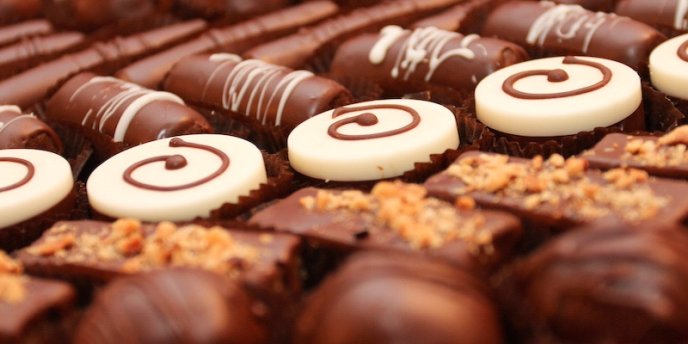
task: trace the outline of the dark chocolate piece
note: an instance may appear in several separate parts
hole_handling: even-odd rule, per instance
[[[491,268],[509,256],[519,240],[521,232],[518,220],[507,213],[475,210],[470,199],[462,199],[457,206],[434,199],[425,197],[425,190],[418,185],[383,182],[376,185],[370,195],[357,191],[329,191],[312,188],[305,188],[255,214],[248,222],[253,225],[283,233],[297,234],[321,245],[335,250],[382,249],[439,257],[457,265],[473,268],[485,266]]]
[[[688,321],[688,295],[685,286],[688,281],[688,266],[684,255],[688,248],[688,239],[683,229],[675,228],[660,230],[652,226],[633,228],[621,225],[613,228],[581,228],[562,235],[523,260],[507,268],[495,280],[506,312],[505,319],[512,323],[523,342],[592,343],[680,343],[688,340],[688,329],[684,326]]]
[[[614,9],[614,3],[619,0],[554,0],[553,2],[560,4],[579,5],[589,10],[594,11],[612,12]]]
[[[19,42],[0,49],[0,77],[4,77],[12,75],[53,57],[76,46],[84,41],[84,35],[77,32],[62,32],[44,36],[40,36],[23,39]]]
[[[498,314],[485,285],[478,279],[466,272],[436,261],[394,253],[364,253],[351,257],[343,267],[323,283],[307,300],[297,322],[295,343],[397,343],[500,343],[504,341]]]
[[[620,133],[608,134],[590,150],[583,153],[581,157],[589,162],[591,167],[606,170],[621,167],[630,167],[644,170],[655,176],[680,179],[688,179],[688,152],[686,148],[688,144],[688,126],[682,126],[661,137],[653,136],[632,136]]]
[[[285,67],[270,64],[257,60],[241,60],[237,55],[223,54],[198,55],[185,58],[176,64],[165,79],[163,89],[178,95],[190,104],[227,113],[235,119],[246,122],[254,128],[265,128],[281,127],[289,131],[308,118],[333,108],[350,102],[350,95],[347,89],[332,80],[316,76],[312,72],[302,71],[294,71]]]
[[[67,0],[53,1],[43,0],[43,14],[59,27],[80,30],[92,30],[107,25],[116,23],[120,21],[135,19],[142,19],[164,9],[163,5],[169,1],[143,0],[102,0],[98,1],[84,0]]]
[[[84,71],[95,70],[109,73],[128,61],[152,54],[196,33],[206,27],[205,21],[195,20],[155,29],[123,38],[119,37],[106,42],[99,42],[87,49],[66,55],[60,58],[40,65],[6,79],[0,81],[0,104],[16,104],[23,108],[28,108],[43,100],[62,83],[72,76]]]
[[[75,333],[74,343],[240,343],[253,344],[264,343],[268,336],[265,327],[256,311],[262,305],[249,295],[236,282],[202,270],[188,269],[173,269],[159,271],[118,279],[99,292],[94,302],[87,310]]]
[[[283,234],[266,234],[229,230],[219,227],[206,228],[196,225],[176,226],[168,221],[156,225],[142,224],[134,220],[119,220],[114,223],[91,221],[58,222],[33,244],[17,253],[17,257],[31,274],[64,278],[91,285],[95,285],[109,281],[118,276],[174,267],[194,267],[201,268],[242,281],[252,288],[274,294],[294,295],[300,291],[297,255],[299,244],[298,238]]]
[[[676,181],[649,177],[645,171],[630,169],[617,169],[604,172],[589,170],[585,161],[579,158],[570,158],[566,160],[559,155],[554,155],[545,161],[539,156],[532,159],[515,158],[504,155],[480,152],[468,152],[459,157],[447,170],[428,179],[424,185],[430,195],[450,201],[462,196],[472,196],[478,204],[484,207],[509,211],[523,219],[543,228],[547,227],[558,230],[564,230],[578,224],[595,223],[621,223],[678,224],[688,216],[688,199],[682,196],[688,192],[688,184]]]
[[[487,15],[494,5],[494,0],[467,0],[440,13],[420,20],[411,25],[410,28],[414,29],[426,27],[433,27],[444,30],[464,33],[477,32],[484,21]]]
[[[212,128],[203,116],[184,104],[180,98],[170,93],[149,90],[111,77],[103,77],[90,73],[82,73],[67,81],[53,96],[46,105],[46,115],[49,119],[76,129],[94,143],[94,148],[104,157],[112,155],[123,147],[114,148],[110,146],[122,144],[125,148],[158,139],[189,134],[208,133],[212,132]]]
[[[434,13],[458,2],[458,0],[400,0],[392,2],[384,2],[370,7],[360,8],[313,26],[303,29],[296,33],[268,43],[252,48],[243,55],[247,58],[260,59],[270,63],[278,64],[292,68],[301,68],[313,57],[323,49],[342,41],[359,33],[378,30],[387,25],[399,25],[406,24],[427,15]]]
[[[0,45],[5,45],[19,40],[23,38],[28,37],[43,35],[53,32],[53,27],[49,21],[42,19],[35,19],[7,26],[0,28]]]
[[[209,18],[223,17],[227,20],[234,21],[273,11],[289,6],[293,2],[288,0],[254,0],[250,1],[242,0],[177,0],[176,4],[185,15],[201,16]]]
[[[647,70],[649,55],[654,48],[667,39],[664,35],[650,26],[625,17],[599,12],[592,12],[575,5],[557,5],[551,2],[511,1],[500,6],[489,15],[482,31],[483,36],[493,36],[510,41],[529,48],[539,55],[581,55],[605,58],[620,62],[642,72]]]
[[[304,25],[307,25],[332,15],[337,12],[337,6],[329,1],[314,1],[279,10],[238,24],[221,28],[211,29],[194,39],[144,59],[135,62],[122,69],[115,74],[118,78],[136,83],[149,88],[158,88],[166,75],[175,63],[187,56],[214,51],[230,52],[239,54],[252,47],[292,32]]]
[[[8,258],[4,252],[0,251],[0,342],[9,343],[66,342],[69,334],[62,324],[72,310],[75,297],[75,291],[69,284],[62,282],[29,277],[22,273],[22,268],[20,264]]]
[[[487,75],[501,68],[526,60],[528,56],[522,48],[512,43],[492,38],[482,38],[476,35],[464,36],[460,34],[431,27],[416,29],[412,31],[403,29],[397,26],[387,26],[378,34],[364,34],[346,41],[338,48],[331,65],[331,73],[336,76],[344,77],[348,75],[372,80],[383,88],[387,94],[399,96],[403,94],[422,91],[428,89],[429,85],[457,90],[471,90]]]
[[[648,1],[640,0],[617,0],[616,5],[615,12],[620,15],[626,16],[658,28],[663,31],[675,35],[688,30],[688,7],[683,0]]]
[[[41,15],[42,5],[42,0],[4,0],[0,2],[0,24],[7,24],[38,17]]]
[[[63,146],[61,140],[52,128],[39,119],[32,115],[28,114],[22,114],[18,108],[5,106],[0,108],[0,149],[39,149],[53,152],[58,154],[62,154]]]

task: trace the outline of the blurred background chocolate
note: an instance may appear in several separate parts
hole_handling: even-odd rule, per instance
[[[680,0],[652,1],[634,0],[618,0],[614,11],[619,15],[626,16],[655,27],[666,34],[671,37],[681,33],[685,33],[688,29],[688,6],[684,1]]]
[[[39,17],[42,12],[42,4],[41,0],[3,0],[0,4],[0,24],[6,24],[21,21],[27,19]]]
[[[185,15],[206,17],[207,18],[219,18],[231,21],[236,21],[283,8],[291,5],[292,1],[288,0],[255,0],[251,1],[239,0],[176,0],[175,3],[181,13]]]
[[[11,25],[4,26],[0,28],[0,45],[4,45],[15,42],[23,38],[44,35],[51,33],[54,31],[52,24],[48,21],[43,19],[35,19],[26,21]]]
[[[136,19],[142,20],[147,16],[154,14],[159,11],[164,11],[169,8],[170,0],[102,0],[98,1],[82,0],[63,0],[59,1],[47,0],[43,0],[43,15],[61,28],[66,29],[74,29],[88,31],[121,21]]]

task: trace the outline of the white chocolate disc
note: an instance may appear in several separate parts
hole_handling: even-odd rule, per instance
[[[212,134],[197,134],[159,140],[139,145],[115,155],[96,168],[87,181],[87,193],[92,207],[100,213],[116,218],[129,217],[147,221],[177,221],[190,220],[196,217],[209,217],[210,211],[218,208],[225,203],[236,203],[239,197],[247,195],[268,180],[261,152],[250,142],[232,136]],[[180,155],[186,160],[186,164],[174,169],[167,169],[165,157]],[[124,178],[130,168],[131,178],[144,186],[129,182]],[[157,157],[163,158],[135,167],[138,162]],[[182,139],[183,146],[170,147],[172,141]],[[229,160],[223,169],[223,156]],[[158,190],[154,188],[167,188],[172,190]],[[198,147],[187,147],[190,145],[201,145]]]
[[[684,34],[666,41],[655,48],[651,54],[649,60],[649,67],[652,84],[659,90],[671,96],[682,99],[688,100],[688,62],[680,58],[678,52],[682,44],[688,41],[688,34]]]
[[[74,183],[69,163],[61,156],[47,151],[24,149],[9,149],[0,151],[0,229],[23,222],[48,210],[56,205],[66,197],[74,187]],[[30,178],[30,167],[35,171]],[[26,177],[27,183],[22,182]]]
[[[541,96],[573,91],[601,84],[604,77],[603,69],[584,64],[574,63],[564,64],[564,57],[553,57],[522,62],[499,70],[483,79],[478,85],[475,91],[476,110],[478,119],[488,126],[498,131],[509,134],[533,137],[542,137],[571,135],[583,131],[590,131],[597,127],[606,127],[620,122],[630,115],[640,106],[642,99],[641,83],[638,75],[633,69],[615,61],[605,59],[588,57],[572,57],[574,60],[605,66],[611,76],[608,83],[599,88],[579,94],[543,99],[526,99],[506,93],[504,87],[506,80],[523,72],[561,70],[568,74],[568,80],[549,82],[547,75],[535,75],[519,78],[513,85],[516,90],[523,93]]]
[[[351,105],[314,116],[296,127],[288,137],[288,155],[292,167],[299,172],[313,178],[336,181],[358,181],[375,180],[399,176],[405,172],[413,169],[416,162],[429,162],[431,154],[443,153],[446,149],[456,149],[460,143],[454,115],[450,110],[438,104],[417,100],[397,99],[365,102]],[[403,107],[409,108],[417,113],[419,120],[417,126],[405,131],[377,138],[349,139],[338,139],[328,134],[328,128],[366,113],[374,115],[378,122],[371,125],[360,125],[356,123],[348,123],[339,127],[336,132],[356,138],[388,132],[410,126],[415,117]],[[334,112],[344,110],[342,114],[333,119]]]

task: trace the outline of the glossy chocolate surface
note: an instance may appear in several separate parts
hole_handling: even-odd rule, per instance
[[[198,15],[206,17],[223,17],[229,20],[233,20],[242,19],[286,7],[292,3],[288,0],[254,0],[250,1],[240,0],[177,0],[177,6],[186,14]]]
[[[435,27],[444,30],[465,33],[478,31],[479,27],[482,23],[489,12],[494,5],[492,0],[468,0],[454,6],[435,15],[424,18],[412,24],[409,28],[414,29],[424,27]]]
[[[0,149],[18,149],[22,148],[47,150],[61,155],[63,148],[61,140],[52,128],[34,116],[26,114],[17,113],[13,111],[0,111]]]
[[[47,17],[54,23],[61,27],[66,28],[82,30],[90,30],[121,21],[136,18],[141,19],[145,16],[155,14],[157,3],[163,4],[165,1],[143,0],[101,0],[97,1],[83,0],[69,0],[53,1],[43,0],[43,13]]]
[[[0,23],[6,24],[7,23],[12,23],[26,19],[35,18],[40,16],[42,8],[42,0],[5,0],[0,3]]]
[[[656,27],[673,30],[673,32],[685,32],[688,28],[688,23],[685,18],[688,13],[688,8],[684,5],[682,0],[651,1],[636,0],[620,0],[616,2],[616,6],[614,10],[617,14],[629,17]]]
[[[14,42],[26,37],[44,35],[53,32],[53,26],[49,21],[42,19],[37,19],[33,20],[30,20],[0,28],[0,45],[3,45]]]
[[[498,315],[485,287],[479,280],[465,272],[435,261],[394,253],[363,253],[352,257],[333,275],[322,284],[307,300],[297,322],[295,343],[324,343],[333,344],[356,343],[500,343],[504,340]]]

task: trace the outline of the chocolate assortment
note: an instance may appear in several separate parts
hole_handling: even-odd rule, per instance
[[[345,343],[434,343],[688,342],[687,266],[688,186],[688,1],[590,0],[109,0],[9,1],[0,2],[0,343]]]

